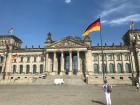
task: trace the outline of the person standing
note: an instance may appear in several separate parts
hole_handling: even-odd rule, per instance
[[[111,105],[111,99],[110,94],[112,90],[112,86],[109,84],[108,84],[107,80],[104,80],[103,88],[105,96],[106,101],[106,105]]]

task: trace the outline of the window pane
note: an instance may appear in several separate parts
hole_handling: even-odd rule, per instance
[[[40,73],[43,73],[43,65],[40,65]]]
[[[23,73],[23,65],[20,65],[20,74]]]
[[[110,73],[114,73],[115,72],[114,68],[114,64],[110,63],[109,65]]]
[[[106,64],[103,64],[102,69],[102,73],[103,71],[103,69],[105,74],[106,72]]]
[[[94,64],[94,73],[99,73],[99,71],[98,64]]]
[[[130,64],[126,63],[125,65],[126,73],[131,73],[131,68]]]
[[[33,65],[33,74],[37,73],[36,72],[36,65]]]
[[[113,60],[113,54],[108,54],[108,60]]]
[[[95,62],[96,61],[98,60],[98,55],[97,54],[93,54],[93,58]]]
[[[118,65],[117,63],[118,73],[122,73],[122,64],[119,63]]]
[[[129,60],[129,56],[128,55],[124,55],[124,60]]]
[[[121,60],[121,54],[117,54],[116,57],[117,55],[117,60]]]
[[[30,71],[30,66],[28,64],[26,67],[26,73],[27,75]]]
[[[13,65],[13,74],[17,73],[16,72],[16,65]]]

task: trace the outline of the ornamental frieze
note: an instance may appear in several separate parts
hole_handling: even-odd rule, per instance
[[[64,42],[59,42],[52,46],[50,47],[53,47],[56,48],[54,47],[59,48],[72,47],[84,47],[82,45],[75,43],[71,41],[62,41]]]

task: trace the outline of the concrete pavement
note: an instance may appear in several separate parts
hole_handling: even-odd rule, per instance
[[[102,86],[88,85],[81,86],[71,85],[64,85],[60,86],[50,85],[40,85],[42,86],[36,85],[2,85],[4,86],[0,86],[0,105],[104,105],[105,100],[102,88]],[[140,92],[136,92],[135,87],[129,86],[113,86],[113,91],[111,95],[112,99],[112,105],[140,105]]]

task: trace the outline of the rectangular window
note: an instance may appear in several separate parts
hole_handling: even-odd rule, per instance
[[[121,54],[117,54],[116,56],[117,60],[122,60]]]
[[[124,60],[128,61],[129,59],[129,55],[127,54],[124,55]]]
[[[36,62],[36,57],[34,57],[34,62]]]
[[[98,54],[93,54],[93,60],[96,61],[98,60]]]
[[[41,62],[45,61],[44,60],[44,56],[41,56]]]
[[[30,57],[27,57],[27,62],[30,62]]]
[[[22,56],[20,62],[23,62],[23,58]]]
[[[101,62],[103,57],[104,57],[104,62],[106,59],[106,53],[105,55],[104,53],[102,57],[102,54],[100,56]]]
[[[113,54],[108,54],[108,60],[113,60]]]

